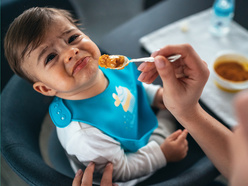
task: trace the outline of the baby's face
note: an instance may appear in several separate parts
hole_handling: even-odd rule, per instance
[[[35,80],[34,89],[46,95],[54,95],[65,98],[84,90],[92,86],[99,72],[98,63],[98,59],[100,56],[100,52],[97,46],[83,33],[75,26],[72,24],[65,18],[58,16],[55,22],[51,24],[43,42],[34,50],[28,55],[24,56],[23,69]],[[52,91],[48,91],[45,89],[51,89]]]

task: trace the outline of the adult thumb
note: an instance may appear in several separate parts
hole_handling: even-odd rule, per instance
[[[160,76],[163,83],[164,87],[171,84],[172,86],[176,81],[176,75],[175,77],[174,69],[171,63],[171,62],[168,61],[165,57],[161,56],[157,56],[156,58],[155,56],[155,60],[154,62],[157,70]]]

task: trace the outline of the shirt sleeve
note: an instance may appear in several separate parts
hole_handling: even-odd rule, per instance
[[[146,92],[148,99],[150,105],[154,104],[153,103],[154,98],[158,90],[161,86],[160,85],[156,85],[152,84],[142,83],[143,86]]]
[[[69,125],[68,127],[77,125],[79,130],[72,132],[68,132],[66,135],[63,135],[63,129],[57,127],[58,136],[63,146],[68,154],[76,156],[78,160],[86,166],[92,161],[95,162],[95,170],[103,173],[105,167],[108,162],[113,162],[113,180],[118,181],[125,181],[147,175],[160,168],[166,165],[166,160],[163,154],[159,145],[155,141],[150,142],[145,146],[140,149],[134,153],[125,153],[121,147],[119,142],[110,137],[106,135],[96,128],[86,124],[82,123],[76,122],[78,124]],[[68,131],[71,129],[65,129]]]

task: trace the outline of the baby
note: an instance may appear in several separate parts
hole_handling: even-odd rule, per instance
[[[95,162],[97,172],[102,173],[107,162],[113,162],[113,180],[126,181],[147,175],[166,165],[167,162],[179,161],[187,155],[188,145],[186,138],[187,131],[175,130],[175,121],[171,114],[164,108],[162,98],[163,89],[159,86],[144,84],[138,81],[138,72],[135,65],[130,64],[124,70],[115,70],[105,69],[98,66],[98,60],[101,54],[99,49],[93,41],[79,29],[76,22],[68,11],[60,9],[35,7],[27,10],[13,21],[9,28],[5,38],[5,55],[13,71],[20,76],[32,83],[34,90],[46,96],[55,96],[54,100],[49,107],[49,113],[56,127],[59,140],[67,153],[72,167],[75,172],[80,168],[84,168],[91,162]],[[156,116],[149,105],[163,109]]]

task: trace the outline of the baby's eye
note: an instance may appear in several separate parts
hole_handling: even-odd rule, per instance
[[[47,64],[56,57],[56,54],[49,54],[46,59],[45,64]]]
[[[70,37],[68,41],[69,44],[73,42],[73,41],[79,37],[79,35],[74,35]]]

